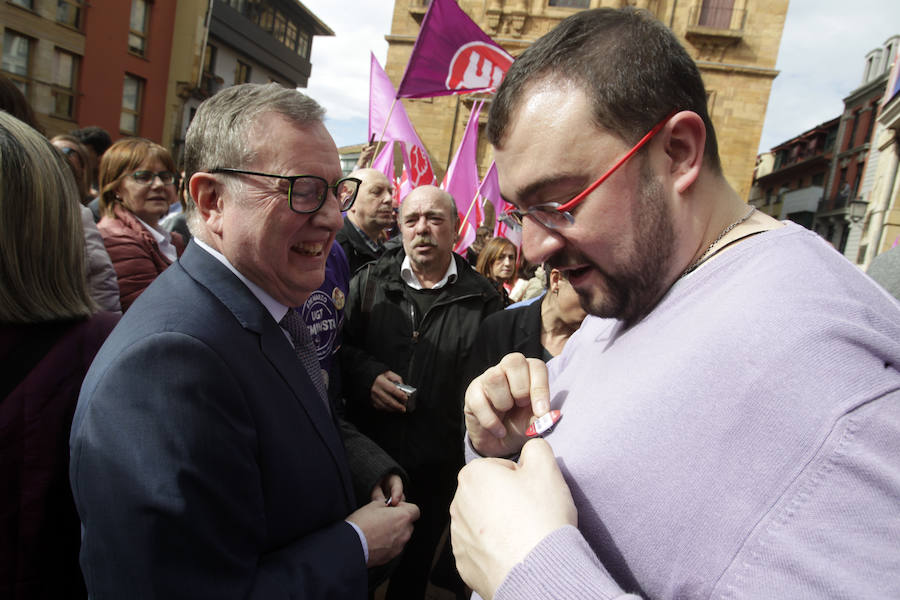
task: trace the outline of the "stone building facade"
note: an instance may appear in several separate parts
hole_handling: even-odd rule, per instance
[[[748,197],[756,160],[756,154],[772,82],[777,73],[774,69],[789,0],[458,0],[460,7],[489,35],[515,57],[565,17],[585,8],[635,6],[649,10],[674,31],[700,67],[709,95],[710,114],[719,135],[720,153],[726,177],[743,198]],[[401,100],[432,159],[437,177],[442,175],[462,134],[473,100],[471,96]],[[387,61],[385,69],[395,86],[400,82],[429,0],[395,0]],[[479,167],[483,175],[491,160],[491,152],[483,137],[479,143]]]
[[[871,192],[863,199],[867,201],[867,209],[862,225],[861,237],[856,262],[865,270],[877,255],[900,244],[900,150],[900,71],[900,54],[895,46],[894,53],[886,58],[895,62],[879,112],[869,160],[865,176],[873,181]]]

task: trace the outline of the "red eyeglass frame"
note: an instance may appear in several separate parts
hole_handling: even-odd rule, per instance
[[[658,133],[678,111],[674,109],[658,123],[607,171],[588,187],[572,199],[564,204],[557,207],[556,210],[565,213],[571,210],[583,201],[591,193],[607,179],[636,153]]]

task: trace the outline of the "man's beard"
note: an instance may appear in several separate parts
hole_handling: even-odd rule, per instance
[[[586,264],[602,276],[602,288],[576,289],[583,309],[589,314],[606,318],[614,318],[624,321],[629,327],[651,311],[667,289],[666,276],[672,257],[674,242],[674,230],[662,186],[653,176],[645,162],[641,169],[637,201],[632,204],[632,220],[635,237],[615,273],[606,271],[579,251],[568,247],[547,260],[551,266],[558,268],[570,265]]]

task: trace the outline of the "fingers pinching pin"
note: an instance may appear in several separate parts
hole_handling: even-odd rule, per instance
[[[551,430],[561,418],[561,411],[557,410],[553,410],[534,421],[527,429],[525,433],[527,437],[536,437],[541,436]]]

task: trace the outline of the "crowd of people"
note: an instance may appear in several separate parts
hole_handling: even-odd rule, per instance
[[[900,472],[893,467],[900,445],[900,303],[812,233],[748,209],[723,177],[703,83],[694,63],[669,30],[642,10],[595,9],[568,18],[517,58],[491,104],[488,130],[511,220],[522,228],[522,249],[482,226],[464,258],[454,252],[461,221],[453,196],[433,185],[418,186],[399,203],[388,177],[366,165],[370,150],[345,177],[319,104],[302,93],[273,84],[227,87],[201,104],[188,130],[180,169],[167,149],[145,138],[111,138],[95,126],[47,139],[15,84],[0,78],[0,354],[4,362],[0,414],[0,528],[0,598],[357,598],[420,599],[431,582],[460,597],[505,598],[888,598],[900,595]]]

